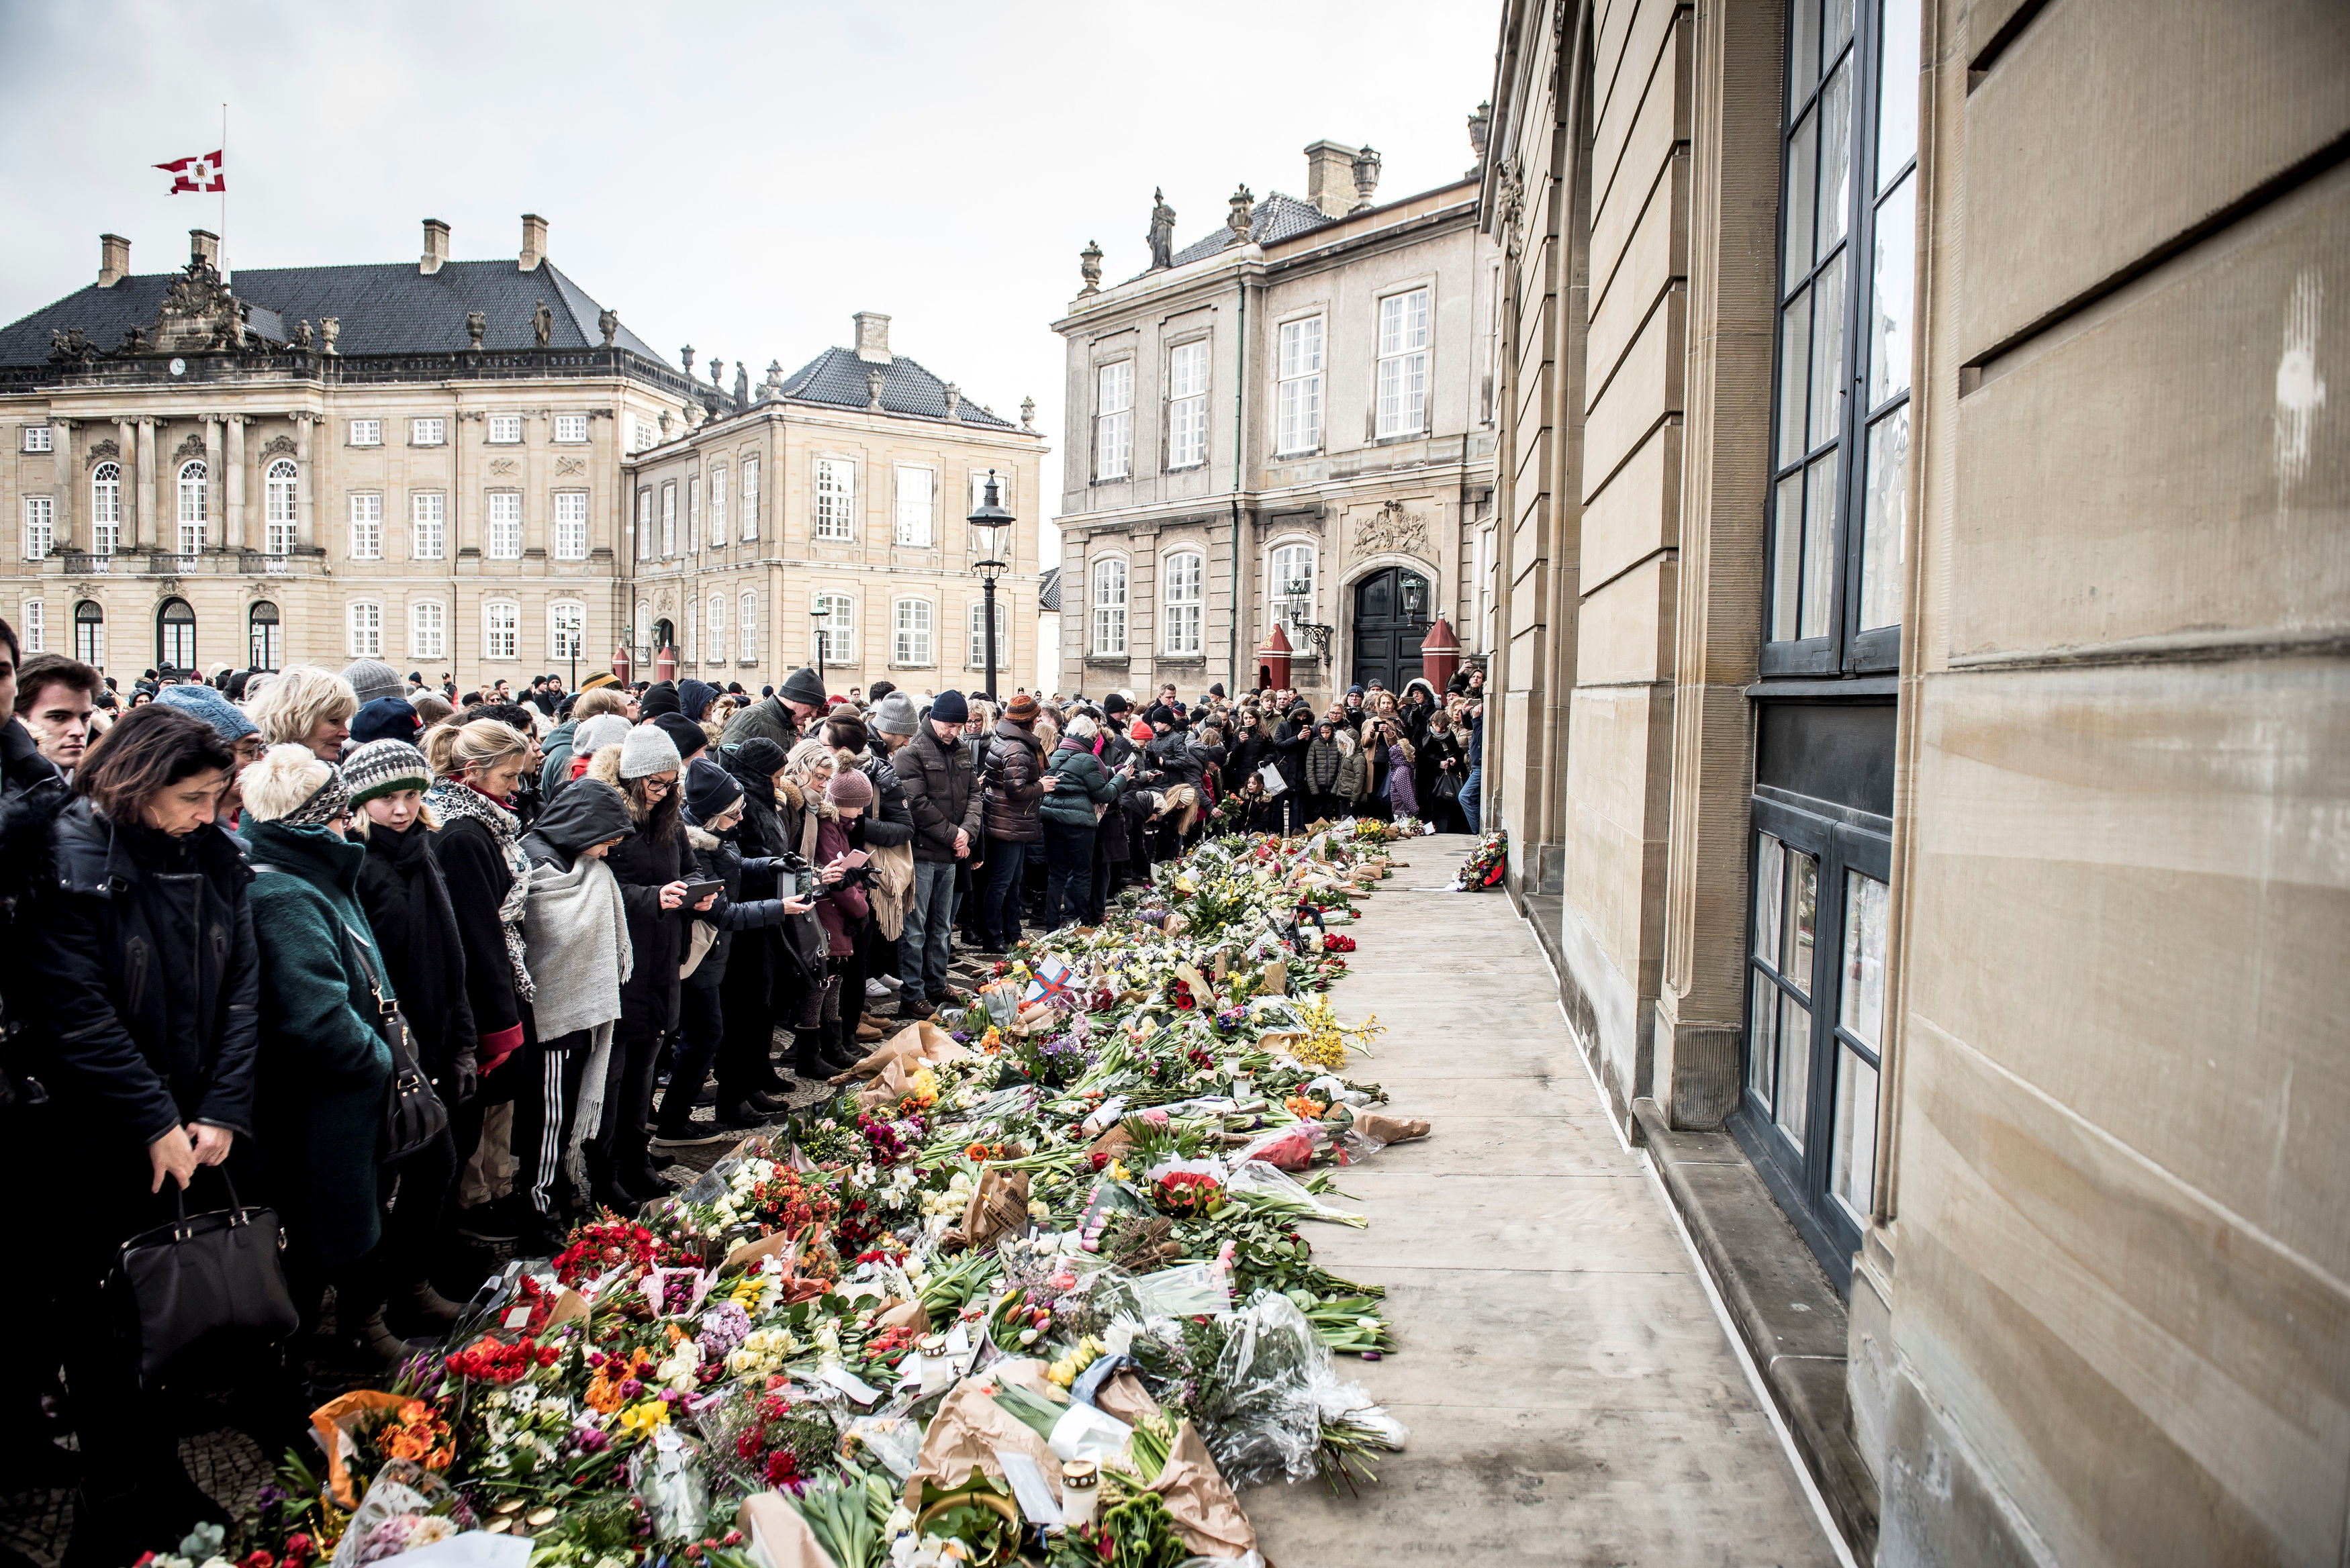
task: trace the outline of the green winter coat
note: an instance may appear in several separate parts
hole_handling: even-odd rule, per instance
[[[367,850],[323,827],[293,827],[248,816],[241,826],[257,873],[249,894],[261,975],[255,1141],[291,1247],[329,1271],[367,1255],[380,1239],[376,1160],[392,1064],[389,1047],[376,1028],[374,994],[350,956],[353,938],[365,945],[389,998],[391,990],[356,889]]]
[[[1045,770],[1059,780],[1053,791],[1041,796],[1040,817],[1066,826],[1094,827],[1097,822],[1096,804],[1114,803],[1123,791],[1126,779],[1110,775],[1097,757],[1081,743],[1066,740],[1054,751]]]

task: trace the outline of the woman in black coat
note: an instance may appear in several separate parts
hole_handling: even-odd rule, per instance
[[[1415,757],[1415,794],[1422,818],[1442,833],[1467,832],[1467,825],[1458,802],[1459,786],[1466,775],[1465,752],[1447,715],[1440,708],[1430,714],[1424,740],[1418,746]],[[1451,794],[1439,793],[1439,781],[1450,778]]]
[[[43,1051],[39,1076],[52,1096],[51,1122],[73,1137],[56,1163],[71,1177],[33,1200],[63,1208],[47,1260],[75,1309],[57,1319],[86,1479],[76,1501],[73,1558],[124,1563],[203,1518],[219,1515],[180,1467],[174,1430],[139,1386],[135,1353],[115,1337],[113,1318],[90,1307],[122,1241],[176,1216],[178,1196],[204,1166],[226,1166],[247,1177],[241,1199],[264,1201],[251,1158],[260,978],[248,893],[253,874],[239,846],[213,820],[234,759],[211,726],[175,708],[148,705],[130,711],[87,754],[73,777],[74,799],[50,826],[54,877],[32,918],[16,922],[40,984],[21,999]],[[195,1207],[224,1208],[226,1191],[206,1180]]]
[[[795,1006],[787,1015],[785,1003],[797,996],[787,977],[793,972],[779,928],[738,934],[720,988],[723,1031],[714,1074],[722,1085],[737,1086],[743,1095],[782,1096],[790,1088],[771,1060],[775,1018],[796,1015]],[[763,737],[754,737],[732,750],[720,749],[719,758],[743,792],[743,821],[728,836],[746,857],[795,856],[795,843],[777,805],[788,757],[785,748]]]

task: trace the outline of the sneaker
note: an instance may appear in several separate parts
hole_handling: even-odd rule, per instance
[[[860,1042],[868,1043],[880,1041],[886,1033],[885,1029],[871,1023],[860,1022],[855,1032],[856,1038]]]
[[[723,1107],[720,1117],[712,1123],[689,1123],[679,1128],[661,1127],[656,1130],[650,1140],[652,1147],[674,1148],[696,1147],[727,1141],[738,1136],[739,1128],[726,1126]]]
[[[968,1006],[972,1001],[972,993],[961,988],[950,986],[941,992],[931,995],[927,998],[933,1006]]]
[[[499,1203],[494,1201],[460,1210],[457,1228],[461,1234],[476,1241],[489,1242],[511,1242],[517,1240],[520,1228],[512,1216],[504,1210]]]
[[[868,1000],[884,1000],[895,995],[895,984],[887,984],[879,977],[868,979],[865,988],[865,995]]]

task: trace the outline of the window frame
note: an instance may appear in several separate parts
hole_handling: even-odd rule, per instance
[[[1088,563],[1087,587],[1088,633],[1088,658],[1130,659],[1131,566],[1128,558],[1120,554],[1098,556]],[[1105,603],[1100,572],[1104,566],[1117,567],[1116,598]],[[1116,647],[1107,646],[1103,616],[1115,612]]]
[[[1133,479],[1133,421],[1136,361],[1131,355],[1097,364],[1094,369],[1093,460],[1095,483],[1123,483]],[[1112,373],[1118,373],[1120,403],[1115,408],[1109,407]],[[1110,465],[1113,448],[1118,466],[1114,472]]]
[[[263,472],[263,554],[281,557],[292,555],[299,540],[300,481],[298,465],[293,458],[279,457],[270,462]],[[284,501],[282,517],[278,509],[280,495]]]
[[[586,656],[585,638],[586,608],[584,601],[571,598],[556,598],[547,603],[546,618],[547,657],[550,664]],[[572,612],[573,625],[566,626],[566,612]],[[567,647],[566,637],[575,639],[574,645]]]
[[[1430,431],[1430,400],[1435,320],[1433,282],[1421,279],[1389,290],[1375,298],[1372,342],[1372,438],[1375,442],[1424,438]],[[1410,424],[1388,425],[1385,373],[1389,363],[1400,366],[1418,360],[1418,419]],[[1416,345],[1388,351],[1385,340],[1386,316],[1390,303],[1409,300],[1415,296],[1424,296],[1420,339]]]
[[[156,661],[159,667],[167,665],[186,672],[198,668],[197,621],[193,607],[182,596],[173,595],[161,599],[155,607]],[[171,613],[175,607],[185,614],[177,618]]]
[[[46,603],[44,598],[35,595],[20,600],[19,631],[25,652],[28,654],[46,652]]]
[[[738,659],[744,664],[754,664],[757,658],[757,628],[758,594],[756,590],[745,588],[738,595],[737,628]]]
[[[967,611],[967,650],[966,670],[984,670],[985,664],[984,631],[986,624],[984,595],[970,599]],[[1008,669],[1011,663],[1009,595],[1000,591],[995,601],[997,639],[998,670]]]
[[[1309,455],[1324,451],[1326,440],[1328,342],[1326,306],[1314,307],[1275,323],[1273,365],[1274,457],[1287,458]],[[1283,404],[1285,389],[1295,385],[1302,389],[1310,383],[1312,389],[1312,439],[1293,445],[1289,440],[1288,414]],[[1308,324],[1314,327],[1314,369],[1292,373],[1285,369],[1290,336],[1294,328],[1302,341]]]
[[[354,599],[346,602],[347,649],[349,658],[382,658],[382,606],[380,600]],[[361,611],[370,612],[363,623]]]
[[[677,482],[673,479],[661,482],[660,489],[660,559],[672,559],[678,555]]]
[[[174,474],[175,554],[183,557],[192,556],[210,545],[209,490],[211,482],[208,462],[203,458],[192,458],[180,464]],[[190,528],[196,529],[194,550],[188,547]]]
[[[257,599],[247,606],[247,646],[249,668],[273,671],[283,669],[284,653],[284,615],[274,600]]]
[[[520,605],[513,598],[495,597],[484,600],[482,607],[482,659],[485,662],[518,662],[520,658]],[[499,624],[499,611],[510,612],[504,624]]]
[[[447,493],[441,491],[411,491],[411,559],[421,561],[441,561],[446,559],[447,541],[446,537]],[[424,514],[429,507],[437,511],[437,514],[428,519]]]
[[[26,423],[22,429],[20,451],[27,454],[49,454],[55,451],[53,426],[47,423]]]
[[[723,589],[710,593],[704,613],[705,622],[703,628],[703,662],[712,666],[725,663],[727,646],[725,636],[725,595]]]
[[[411,416],[409,421],[409,446],[413,447],[440,447],[448,445],[446,418],[442,416]]]
[[[366,419],[353,418],[347,421],[347,445],[356,448],[380,448],[384,445],[381,418]]]
[[[581,561],[587,559],[589,553],[590,507],[588,492],[578,489],[554,490],[551,496],[553,558],[561,561]],[[567,509],[576,509],[576,516],[567,517]],[[576,538],[576,545],[567,543],[567,536]]]
[[[348,558],[353,561],[380,561],[383,559],[383,494],[377,491],[354,491],[348,496],[348,531],[347,536]],[[371,515],[362,516],[363,511],[371,511]]]
[[[409,657],[421,659],[445,659],[447,656],[447,605],[439,598],[411,599],[409,608]],[[428,610],[432,625],[426,625]]]
[[[857,652],[858,603],[855,594],[837,589],[819,589],[810,596],[810,611],[825,610],[827,622],[819,630],[811,619],[812,633],[822,639],[825,665],[835,669],[860,664]],[[846,628],[836,624],[845,610],[847,620]],[[836,639],[846,639],[837,644]]]
[[[1166,380],[1166,472],[1180,472],[1205,467],[1208,462],[1208,400],[1211,391],[1211,335],[1203,333],[1169,345]],[[1195,354],[1198,361],[1197,390],[1183,390],[1189,383],[1178,374],[1180,358]]]
[[[484,497],[483,558],[490,560],[518,561],[523,557],[525,527],[523,493],[517,490],[502,489],[489,491]],[[509,527],[512,533],[502,539],[502,532]],[[501,511],[510,511],[510,516],[501,517]],[[501,547],[510,544],[511,550]]]
[[[99,556],[111,556],[120,549],[122,469],[119,461],[108,460],[96,464],[91,472],[91,554]]]
[[[1187,545],[1171,548],[1159,558],[1158,605],[1161,623],[1160,657],[1172,659],[1203,659],[1206,639],[1205,615],[1207,602],[1206,554],[1202,546]],[[1171,596],[1177,580],[1176,562],[1188,559],[1191,564],[1187,597],[1179,598]],[[1188,646],[1178,646],[1178,629],[1189,628]]]
[[[1763,506],[1762,639],[1758,668],[1761,677],[1873,675],[1898,669],[1900,624],[1864,630],[1859,626],[1866,518],[1868,441],[1877,429],[1908,431],[1909,369],[1901,368],[1902,389],[1867,408],[1869,325],[1875,303],[1878,213],[1907,202],[1914,223],[1918,175],[1916,145],[1889,174],[1880,171],[1886,6],[1909,0],[1863,0],[1855,6],[1853,36],[1800,93],[1794,43],[1783,47],[1783,98],[1776,234],[1769,462]],[[1834,74],[1849,67],[1843,235],[1831,260],[1817,259],[1815,239],[1800,279],[1789,267],[1791,168],[1799,147],[1814,161],[1806,204],[1816,234],[1822,117]],[[1837,409],[1832,434],[1788,457],[1781,450],[1790,388],[1789,310],[1801,294],[1807,372],[1794,414],[1804,420],[1821,393],[1811,357],[1819,339],[1819,323],[1808,313],[1817,301],[1819,281],[1832,270],[1841,275]],[[1814,509],[1811,469],[1829,465],[1828,496],[1835,513],[1826,548],[1825,631],[1807,637],[1776,638],[1783,569],[1794,569],[1793,630],[1802,632],[1808,545],[1801,525],[1785,538],[1783,494],[1790,481],[1799,482],[1794,509],[1807,518]],[[1820,0],[1792,0],[1786,38],[1799,37],[1798,9],[1820,15]],[[1899,495],[1908,504],[1907,436]],[[1910,337],[1918,331],[1913,284]],[[1912,82],[1910,72],[1896,70],[1897,81]]]
[[[556,444],[588,444],[590,440],[590,417],[585,413],[556,413],[551,418],[551,441]],[[566,434],[567,430],[576,430],[577,434]]]
[[[1265,636],[1274,625],[1289,625],[1284,610],[1290,604],[1302,604],[1306,620],[1314,620],[1321,584],[1318,541],[1305,535],[1281,535],[1269,543],[1264,555],[1264,599],[1268,618]],[[1285,591],[1287,579],[1278,576],[1280,558],[1284,554],[1302,549],[1306,555],[1305,592],[1295,596]]]
[[[759,535],[761,493],[761,460],[758,454],[751,453],[739,458],[737,465],[743,492],[741,512],[741,542],[755,542]]]
[[[901,669],[936,669],[937,601],[917,595],[894,596],[891,607],[891,667]],[[920,609],[920,626],[910,627],[905,620],[908,609]],[[910,651],[908,641],[910,636],[920,639],[920,647]]]
[[[728,468],[724,462],[712,464],[708,476],[708,529],[707,543],[711,548],[723,548],[726,544],[726,519],[728,494]]]
[[[893,462],[892,542],[900,548],[929,549],[938,547],[938,496],[941,488],[940,470],[929,464]],[[910,477],[919,475],[927,490],[921,498],[921,514],[918,520],[918,536],[912,536],[909,524]]]
[[[485,416],[485,444],[515,445],[523,444],[525,439],[526,427],[525,416],[519,413],[502,413],[493,412]],[[513,434],[502,436],[499,432],[503,426],[507,426],[509,422]]]
[[[639,560],[650,559],[650,548],[653,538],[652,510],[654,491],[650,485],[639,487],[636,493],[634,535],[636,557]]]
[[[43,559],[56,548],[55,507],[54,496],[43,494],[23,496],[21,534],[24,559],[33,561]],[[40,547],[35,548],[36,533]]]
[[[810,538],[815,541],[854,543],[857,538],[858,462],[852,458],[836,455],[819,455],[815,458],[811,478],[811,510]]]
[[[73,613],[73,647],[75,659],[102,670],[106,665],[107,626],[103,604],[85,597],[75,603]]]

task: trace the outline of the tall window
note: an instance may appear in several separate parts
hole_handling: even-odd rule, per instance
[[[348,651],[351,658],[380,658],[382,651],[382,615],[380,604],[370,601],[353,601],[347,607],[348,634]]]
[[[677,487],[675,482],[664,482],[660,488],[660,554],[663,558],[673,557],[677,555]]]
[[[1424,287],[1381,298],[1378,307],[1376,437],[1384,438],[1421,433],[1425,427],[1430,334],[1430,291]]]
[[[822,654],[826,664],[845,665],[855,662],[856,635],[856,604],[849,595],[827,593],[816,595],[812,608],[824,618],[816,623],[820,628]]]
[[[410,606],[410,656],[421,659],[439,659],[446,658],[446,607],[440,600],[418,600]]]
[[[573,413],[558,413],[553,419],[553,440],[559,444],[585,443],[588,439],[588,418],[586,414]]]
[[[496,660],[509,660],[519,659],[519,607],[512,601],[492,600],[484,605],[484,659]]]
[[[24,499],[24,516],[23,535],[25,558],[28,560],[36,560],[48,555],[54,545],[54,498],[47,496],[28,496]]]
[[[689,551],[697,547],[700,535],[702,492],[702,478],[698,473],[689,476],[687,482],[685,536]]]
[[[1096,477],[1102,480],[1125,479],[1131,473],[1133,361],[1126,360],[1098,367],[1095,436]]]
[[[584,656],[584,605],[577,601],[557,600],[548,606],[548,655],[551,661],[574,659]]]
[[[23,643],[23,651],[27,655],[46,651],[46,602],[39,598],[28,598],[22,601],[19,628]]]
[[[106,660],[105,618],[102,607],[92,601],[85,600],[78,603],[74,614],[74,657],[80,661],[103,670]]]
[[[518,444],[524,440],[524,420],[520,414],[492,414],[487,421],[487,441],[494,444]]]
[[[277,606],[271,601],[260,600],[251,606],[248,614],[249,667],[255,670],[276,670],[283,667],[284,657],[283,626]]]
[[[1817,673],[1891,669],[1898,660],[1901,534],[1906,513],[1910,356],[1914,317],[1918,0],[1795,0],[1788,36],[1788,111],[1784,134],[1768,628],[1763,673]]]
[[[630,414],[629,451],[632,453],[647,450],[659,443],[660,439],[657,423],[639,416]]]
[[[726,659],[726,643],[724,634],[724,595],[713,592],[709,597],[705,629],[705,663],[722,664]]]
[[[446,421],[440,418],[416,418],[410,421],[410,444],[413,446],[434,446],[444,445],[446,441]]]
[[[554,552],[556,559],[570,561],[585,560],[588,555],[588,496],[585,491],[562,491],[554,493]]]
[[[743,458],[741,464],[742,504],[741,510],[741,536],[743,541],[755,541],[758,537],[760,516],[760,496],[761,465],[759,457],[751,456]]]
[[[490,559],[518,560],[522,553],[523,522],[523,497],[518,491],[496,491],[488,494],[485,555]]]
[[[265,478],[265,552],[270,556],[282,556],[291,554],[297,535],[297,470],[291,459],[278,459],[270,464]]]
[[[1170,354],[1168,393],[1169,402],[1168,468],[1178,469],[1196,466],[1205,462],[1207,424],[1208,340],[1201,340],[1175,347]]]
[[[382,495],[375,493],[354,493],[349,497],[350,518],[350,556],[355,560],[380,560],[382,556]]]
[[[1322,441],[1322,389],[1324,324],[1320,317],[1283,323],[1279,328],[1276,369],[1277,452],[1284,454],[1315,451]]]
[[[727,470],[723,464],[712,470],[710,483],[709,504],[709,543],[713,546],[722,546],[726,543]]]
[[[636,554],[640,560],[650,558],[653,539],[652,520],[652,490],[647,488],[638,491],[636,501]]]
[[[1197,551],[1180,551],[1165,557],[1161,606],[1165,627],[1163,651],[1170,657],[1197,656],[1201,652],[1204,613],[1204,556]]]
[[[635,607],[633,621],[633,646],[641,650],[647,650],[649,657],[650,644],[650,607],[648,602],[640,601]]]
[[[184,556],[196,555],[206,545],[208,535],[208,470],[203,461],[192,461],[181,465],[177,484],[177,553]]]
[[[845,459],[819,458],[816,464],[814,536],[819,539],[847,540],[853,537],[852,517],[855,495],[855,471],[853,463]]]
[[[411,496],[412,556],[416,560],[437,561],[445,557],[446,495],[442,493],[417,493]]]
[[[926,667],[934,663],[932,649],[933,607],[928,599],[899,598],[895,603],[892,660],[895,665]]]
[[[986,663],[986,630],[985,600],[982,598],[971,601],[968,612],[969,647],[966,665],[972,668],[984,668]],[[1000,594],[995,604],[995,666],[1001,670],[1011,665],[1011,646],[1008,637],[1007,605],[1005,597]]]
[[[896,469],[895,542],[901,546],[929,548],[934,541],[935,474],[930,468],[899,465]]]
[[[196,618],[192,608],[183,599],[173,597],[165,599],[159,607],[157,625],[157,655],[159,666],[166,665],[183,671],[192,670],[197,662],[196,634]]]
[[[746,664],[757,659],[757,637],[758,597],[755,591],[744,590],[740,595],[738,607],[738,658]]]
[[[986,489],[991,477],[991,470],[976,469],[969,472],[970,497],[965,514],[978,511],[986,500]],[[1015,505],[1013,491],[1013,472],[1005,471],[993,471],[993,475],[997,486],[996,504],[1008,510]]]
[[[698,602],[689,599],[684,606],[684,631],[681,662],[689,664],[696,661],[698,651],[697,644]]]
[[[1123,559],[1112,557],[1097,561],[1093,565],[1089,599],[1092,618],[1091,654],[1098,656],[1123,657],[1127,652],[1128,621],[1128,566]]]
[[[1275,623],[1285,624],[1297,620],[1313,621],[1315,603],[1315,549],[1312,545],[1300,543],[1279,545],[1272,551],[1269,560],[1269,574],[1265,590],[1270,615]]]
[[[118,462],[107,462],[99,464],[93,472],[91,483],[92,498],[92,553],[102,556],[115,554],[120,545],[121,516],[121,469]]]

